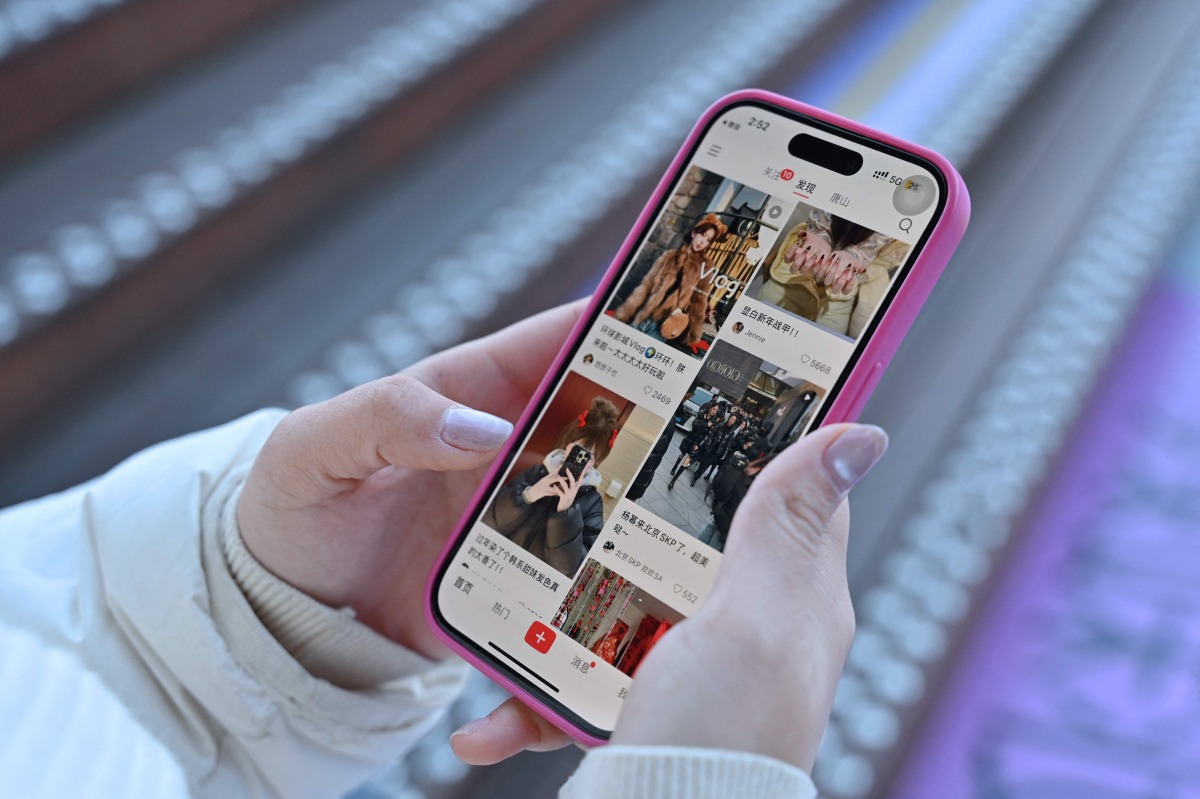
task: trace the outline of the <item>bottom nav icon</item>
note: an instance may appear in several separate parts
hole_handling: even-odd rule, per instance
[[[540,621],[534,621],[526,632],[524,641],[540,653],[544,654],[548,652],[554,641],[556,636],[556,632]]]

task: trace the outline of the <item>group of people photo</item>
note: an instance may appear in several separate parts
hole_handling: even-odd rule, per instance
[[[718,340],[686,397],[649,454],[626,497],[678,529],[717,550],[722,552],[734,514],[755,478],[777,453],[791,444],[807,429],[825,393],[824,389],[723,340]]]
[[[738,404],[714,395],[702,405],[694,416],[679,423],[686,413],[682,411],[667,427],[642,469],[645,480],[637,480],[627,497],[684,532],[721,552],[734,513],[748,490],[754,476],[769,462],[772,446],[770,439],[771,425]]]
[[[770,425],[761,421],[737,403],[724,401],[718,396],[713,396],[699,408],[680,444],[680,452],[673,465],[668,489],[672,489],[680,476],[691,472],[690,485],[694,486],[701,477],[710,478],[724,465],[765,455],[770,446],[765,434],[770,432]]]

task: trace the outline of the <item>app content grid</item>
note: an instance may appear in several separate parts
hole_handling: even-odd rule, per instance
[[[634,669],[663,633],[691,612],[709,591],[733,514],[759,470],[776,454],[807,431],[929,220],[929,207],[901,206],[906,183],[925,190],[934,183],[906,178],[883,192],[815,167],[797,180],[797,169],[764,163],[763,149],[722,144],[747,124],[744,108],[716,119],[621,276],[500,483],[440,583],[438,604],[459,631],[482,646],[485,641],[593,727],[610,731]],[[861,168],[874,182],[916,168],[878,154]],[[894,237],[878,231],[903,210]],[[866,199],[887,194],[887,209]],[[875,227],[851,221],[866,216]]]

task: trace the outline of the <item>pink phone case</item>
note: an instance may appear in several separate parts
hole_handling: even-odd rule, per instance
[[[573,343],[584,335],[601,302],[618,277],[622,265],[638,242],[643,228],[651,221],[657,207],[673,184],[673,180],[711,120],[732,105],[747,101],[763,102],[822,121],[923,158],[935,165],[946,180],[946,201],[943,214],[884,314],[844,385],[823,419],[822,425],[852,421],[856,419],[965,232],[970,210],[968,193],[960,175],[944,157],[932,151],[823,110],[766,91],[750,89],[730,94],[717,101],[701,116],[657,186],[600,283],[587,308],[516,425],[516,431],[524,431],[567,359]],[[441,628],[433,611],[437,576],[452,553],[463,527],[470,522],[471,510],[480,503],[496,479],[506,457],[522,436],[514,435],[507,449],[501,452],[452,533],[427,581],[425,600],[426,617],[432,629],[449,647],[544,718],[586,745],[601,745],[607,743],[561,717],[534,696],[466,648]]]

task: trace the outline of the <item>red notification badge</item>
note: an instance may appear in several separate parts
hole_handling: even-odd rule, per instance
[[[552,629],[543,623],[538,621],[534,621],[529,628],[525,635],[524,639],[526,643],[542,654],[546,654],[549,650],[555,640],[556,634]]]

